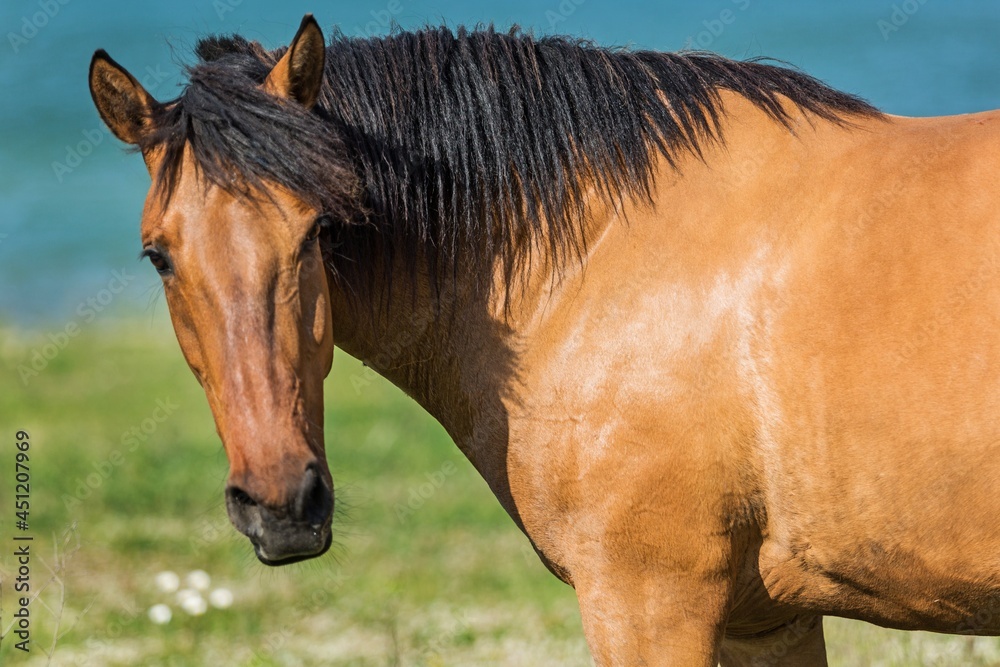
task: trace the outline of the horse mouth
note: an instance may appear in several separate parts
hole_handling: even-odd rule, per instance
[[[322,556],[330,548],[332,541],[332,515],[334,507],[334,495],[330,484],[325,481],[317,466],[310,464],[306,469],[291,500],[277,507],[269,507],[258,502],[238,486],[230,485],[226,491],[226,506],[232,526],[250,540],[258,560],[267,566],[280,566]]]
[[[257,559],[263,564],[272,567],[277,567],[292,564],[319,557],[323,555],[328,551],[332,544],[332,532],[327,532],[326,537],[320,549],[314,552],[298,553],[273,557],[266,553],[260,543],[253,540],[251,540]]]

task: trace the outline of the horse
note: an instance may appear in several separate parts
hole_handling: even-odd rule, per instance
[[[922,119],[893,116],[789,66],[759,60],[735,61],[708,53],[611,49],[565,37],[535,37],[520,30],[427,28],[375,38],[325,37],[309,14],[288,46],[272,50],[237,36],[203,38],[181,95],[160,103],[104,51],[95,52],[88,75],[93,101],[112,133],[141,153],[152,179],[141,220],[142,253],[161,276],[170,316],[185,359],[204,389],[230,466],[225,493],[228,516],[267,566],[314,558],[329,548],[335,491],[324,453],[323,386],[337,345],[400,387],[443,425],[554,575],[575,589],[588,645],[598,665],[826,665],[822,617],[836,615],[894,628],[964,634],[1000,634],[1000,382],[1000,200],[991,180],[1000,170],[1000,115],[996,112]]]

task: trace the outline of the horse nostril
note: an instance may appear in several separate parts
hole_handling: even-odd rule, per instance
[[[257,506],[258,503],[244,491],[237,487],[229,487],[227,491],[230,498],[235,504],[247,507],[252,507]]]
[[[261,531],[262,513],[262,508],[257,501],[241,488],[234,486],[229,486],[226,490],[226,506],[231,522],[236,529],[247,536],[259,535]]]
[[[296,517],[310,525],[318,528],[326,522],[332,512],[333,504],[333,498],[332,493],[318,471],[313,466],[309,466],[304,475],[294,507]]]

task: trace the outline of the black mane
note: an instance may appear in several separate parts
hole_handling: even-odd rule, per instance
[[[698,154],[704,142],[719,139],[722,89],[737,92],[782,124],[789,120],[780,96],[819,118],[840,122],[847,116],[880,113],[861,99],[838,91],[801,72],[756,61],[734,61],[713,54],[615,50],[563,37],[534,37],[515,29],[505,34],[490,28],[474,30],[435,28],[377,38],[350,38],[336,33],[327,49],[326,76],[318,106],[312,113],[264,94],[257,87],[286,48],[271,51],[237,36],[204,38],[196,48],[200,62],[189,68],[190,82],[178,99],[159,108],[143,148],[162,145],[167,157],[158,179],[169,197],[183,148],[189,142],[203,175],[220,186],[247,196],[265,181],[288,189],[338,223],[331,225],[326,247],[329,261],[344,279],[369,265],[372,251],[426,256],[438,272],[470,269],[486,280],[496,260],[502,261],[509,286],[533,251],[544,248],[554,266],[581,250],[584,195],[592,186],[613,206],[631,197],[648,197],[656,156],[672,164],[683,151]]]

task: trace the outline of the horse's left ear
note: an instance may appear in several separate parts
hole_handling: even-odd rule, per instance
[[[308,109],[312,108],[318,99],[324,75],[325,57],[325,41],[321,30],[312,14],[306,14],[288,50],[269,73],[263,85],[264,90],[282,98],[293,99]]]

